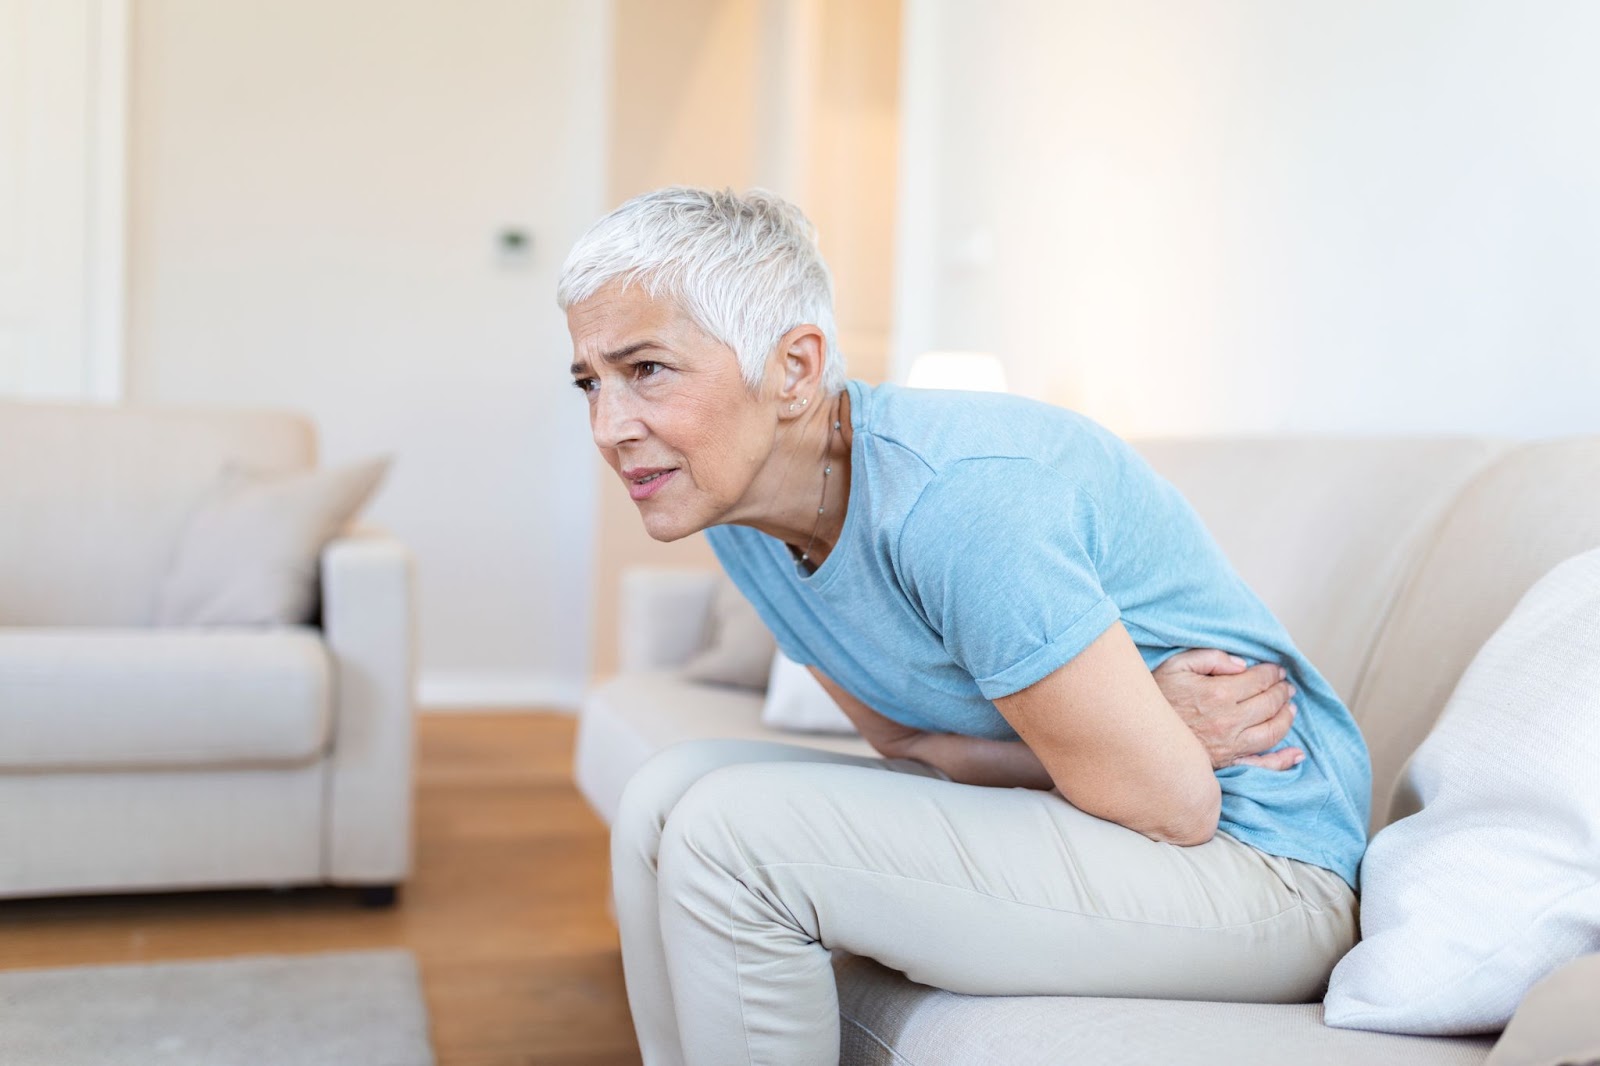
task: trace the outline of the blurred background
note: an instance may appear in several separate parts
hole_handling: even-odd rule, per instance
[[[1125,435],[1301,432],[1561,434],[1600,429],[1600,69],[1592,61],[1600,8],[1587,2],[1238,0],[1177,4],[1130,0],[337,0],[0,0],[0,390],[12,396],[293,408],[316,419],[326,462],[388,450],[399,460],[369,516],[409,544],[420,558],[423,705],[575,704],[587,676],[609,669],[611,579],[622,561],[674,559],[703,549],[646,543],[621,492],[602,492],[581,402],[566,383],[567,335],[551,294],[564,251],[589,222],[628,196],[669,182],[774,188],[809,211],[836,276],[842,343],[854,377],[902,380],[917,353],[951,349],[995,354],[1013,390],[1079,409]]]

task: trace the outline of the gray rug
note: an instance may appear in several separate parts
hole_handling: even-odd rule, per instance
[[[251,956],[215,961],[38,969],[0,973],[0,1064],[14,1066],[433,1066],[416,963],[407,950],[385,950],[296,956]]]

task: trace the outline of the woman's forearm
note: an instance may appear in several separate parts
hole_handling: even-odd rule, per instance
[[[1022,741],[1004,741],[944,733],[920,733],[906,742],[901,749],[903,756],[929,764],[959,783],[996,787],[1021,787],[1049,790],[1055,787],[1053,780],[1033,751]]]
[[[904,740],[894,752],[895,756],[915,759],[939,769],[956,782],[993,787],[1021,787],[1048,790],[1059,787],[1034,751],[1023,741],[1004,741],[942,733],[920,733]],[[1180,817],[1161,820],[1142,811],[1125,812],[1124,818],[1111,817],[1112,811],[1101,815],[1160,841],[1184,845],[1202,844],[1214,836],[1219,816],[1220,792],[1214,775],[1207,774],[1204,781],[1210,788],[1199,788],[1194,803],[1180,809]]]

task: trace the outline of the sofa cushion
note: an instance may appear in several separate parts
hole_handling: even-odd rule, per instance
[[[712,608],[708,616],[704,646],[683,666],[683,676],[689,680],[761,691],[765,690],[777,643],[757,612],[729,577],[718,573]]]
[[[1382,1031],[1435,1035],[1499,1031],[1535,982],[1576,956],[1600,950],[1600,797],[1595,767],[1600,763],[1600,554],[1600,548],[1566,561],[1537,582],[1473,659],[1432,732],[1418,749],[1402,780],[1422,809],[1384,829],[1373,840],[1361,867],[1363,940],[1336,966],[1326,998],[1329,1024]]]
[[[214,626],[295,625],[312,622],[318,603],[319,564],[322,550],[367,502],[388,469],[390,459],[378,458],[325,470],[284,472],[258,471],[231,463],[208,490],[187,521],[172,564],[160,586],[154,617],[157,626]]]
[[[1493,1043],[1489,1039],[1408,1037],[1326,1028],[1320,1004],[1269,1005],[1077,997],[966,996],[918,984],[870,959],[836,954],[841,1016],[841,1066],[1149,1066],[1165,1062],[1193,1066],[1348,1066],[1359,1063],[1394,1063],[1409,1066],[1480,1066]]]
[[[119,769],[293,764],[317,757],[326,748],[330,724],[330,666],[324,644],[316,630],[173,632],[165,630],[0,629],[0,770]]]
[[[727,738],[765,740],[795,744],[856,755],[876,754],[860,736],[782,733],[761,725],[762,693],[690,682],[670,670],[625,673],[588,691],[582,708],[575,754],[575,777],[580,790],[608,825],[613,821],[622,791],[629,777],[652,755],[672,744],[691,739]]]
[[[799,664],[778,650],[773,656],[761,718],[763,726],[786,733],[829,733],[848,736],[859,736],[858,730],[842,709],[806,666]]]

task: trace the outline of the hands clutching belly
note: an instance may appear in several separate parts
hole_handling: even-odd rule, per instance
[[[1247,668],[1245,662],[1217,649],[1193,649],[1173,655],[1152,672],[1164,697],[1204,746],[1215,770],[1234,765],[1248,765],[1284,771],[1304,760],[1306,754],[1296,746],[1265,754],[1260,754],[1283,740],[1293,723],[1297,709],[1292,700],[1295,690],[1282,667],[1270,662]]]
[[[1233,765],[1251,765],[1277,770],[1287,770],[1305,758],[1302,749],[1291,747],[1260,755],[1284,739],[1294,719],[1293,689],[1276,663],[1251,667],[1218,649],[1192,649],[1173,656],[1151,673],[1161,693],[1186,727],[1198,738],[1214,770]],[[1054,788],[1056,783],[1032,749],[1023,740],[1004,741],[946,733],[930,733],[902,725],[869,708],[816,668],[809,669],[873,747],[886,758],[911,758],[931,765],[956,782],[997,787]]]

